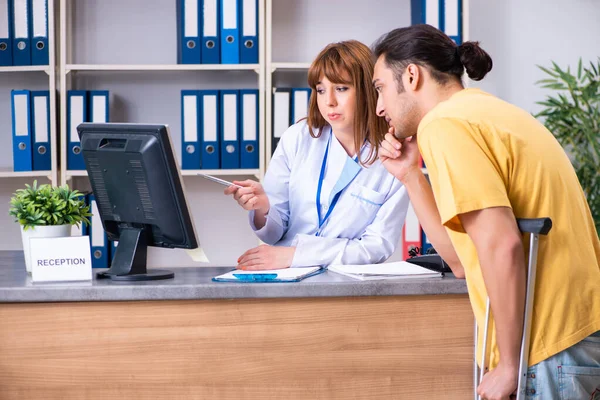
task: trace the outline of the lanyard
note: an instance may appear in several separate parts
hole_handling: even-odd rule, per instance
[[[326,213],[322,218],[321,213],[321,201],[320,203],[322,187],[325,175],[326,164],[327,164],[328,153],[330,146],[331,140],[331,136],[333,136],[333,131],[330,134],[322,163],[318,184],[316,196],[316,204],[318,219],[318,229],[316,235],[319,236],[321,228],[329,217],[336,205],[343,190],[338,191],[333,198],[329,207]],[[354,161],[357,161],[358,156],[356,156]]]

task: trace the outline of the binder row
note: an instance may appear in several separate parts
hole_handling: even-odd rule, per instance
[[[411,0],[411,24],[429,24],[443,31],[458,45],[462,44],[463,35],[462,34],[462,0]]]
[[[116,250],[117,242],[110,241],[103,227],[94,193],[89,193],[84,195],[85,204],[90,206],[90,213],[92,214],[89,227],[83,224],[79,227],[72,225],[71,236],[89,236],[91,248],[91,252],[92,268],[109,268]]]
[[[287,128],[308,116],[308,106],[311,92],[311,88],[274,88],[273,93],[273,117],[271,141],[271,155],[275,150],[281,137]]]
[[[181,90],[182,169],[254,169],[259,168],[258,109],[258,89],[244,89],[242,90]]]
[[[258,64],[258,0],[178,0],[177,4],[178,48],[178,64]]]
[[[49,65],[48,40],[48,0],[0,0],[0,66]]]
[[[109,91],[101,90],[96,91],[76,90],[68,90],[67,95],[67,170],[85,170],[85,165],[81,149],[80,139],[76,128],[80,123],[87,122],[94,122],[98,123],[109,122]]]
[[[11,104],[13,151],[13,171],[51,171],[50,113],[50,104],[49,91],[11,90]]]

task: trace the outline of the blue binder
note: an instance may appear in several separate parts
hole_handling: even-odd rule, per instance
[[[293,88],[291,91],[291,99],[290,122],[290,126],[295,124],[302,119],[307,117],[308,112],[308,108],[311,90],[310,88]]]
[[[421,254],[427,254],[427,250],[432,247],[432,245],[430,241],[428,239],[423,229],[421,229],[421,244],[422,242]]]
[[[88,120],[87,111],[87,101],[88,93],[84,90],[71,90],[67,92],[67,143],[68,141],[67,166],[67,170],[85,170],[85,163],[81,151],[80,139],[76,128],[80,124]]]
[[[257,64],[258,62],[259,49],[258,34],[258,0],[241,0],[242,2],[240,17],[240,23],[242,35],[240,46],[240,64]]]
[[[411,25],[422,24],[428,24],[436,28],[441,29],[442,19],[442,14],[441,9],[443,6],[443,0],[411,0]]]
[[[33,171],[32,139],[31,120],[31,92],[28,90],[12,90],[11,93],[13,152],[13,157],[14,171]]]
[[[220,163],[219,128],[220,117],[219,94],[218,90],[203,90],[198,92],[200,100],[200,114],[202,117],[202,122],[199,129],[201,153],[201,169],[220,169]]]
[[[13,65],[18,66],[31,65],[31,42],[30,37],[31,9],[28,0],[13,0],[13,19],[12,23],[13,31]]]
[[[221,169],[236,169],[240,167],[240,150],[239,123],[239,90],[220,90],[221,121],[220,125]]]
[[[247,90],[240,90],[240,136],[241,140],[240,153],[240,168],[245,169],[254,169],[259,168],[259,157],[258,134],[259,127],[258,120],[258,98],[259,94],[258,90],[252,89]]]
[[[200,169],[201,162],[200,157],[199,134],[198,135],[199,125],[199,98],[198,91],[194,90],[181,90],[181,114],[182,148],[182,169]]]
[[[441,8],[441,23],[440,29],[444,31],[453,41],[459,45],[462,44],[462,0],[441,0],[440,10]]]
[[[239,32],[238,17],[238,11],[239,7],[238,0],[220,0],[221,10],[221,29],[220,33],[221,39],[221,64],[239,64],[240,60]]]
[[[51,171],[51,153],[50,130],[50,96],[49,91],[31,91],[32,113],[31,119],[33,136],[33,145],[32,149],[33,155],[33,170]]]
[[[12,25],[13,17],[13,4],[12,0],[0,0],[0,66],[13,66],[12,45],[13,40],[12,35],[13,29]]]
[[[92,268],[108,268],[108,241],[106,233],[104,230],[95,197],[92,192],[89,196],[90,212],[92,213],[91,224],[89,231],[91,250]]]
[[[220,30],[219,5],[217,0],[202,0],[202,17],[203,15],[201,42],[202,40],[201,60],[203,64],[220,64],[220,54],[219,31]]]
[[[202,0],[177,0],[177,23],[178,27],[177,44],[177,55],[179,64],[201,64],[201,59],[200,37],[202,18],[202,11],[200,5]]]
[[[109,91],[103,90],[96,90],[87,92],[88,102],[87,117],[86,122],[103,123],[109,122]]]
[[[31,7],[32,23],[30,24],[31,32],[30,37],[32,38],[31,57],[31,65],[49,65],[48,32],[48,0],[32,0]]]

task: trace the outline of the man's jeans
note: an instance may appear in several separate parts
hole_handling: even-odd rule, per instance
[[[531,400],[600,400],[600,330],[580,342],[549,358],[529,368],[526,386],[526,399]]]

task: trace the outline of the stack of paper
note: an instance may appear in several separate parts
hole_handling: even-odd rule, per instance
[[[217,276],[213,278],[214,281],[239,282],[296,282],[323,271],[322,267],[317,266],[315,267],[290,268],[269,270],[256,271],[234,270],[224,274]]]
[[[390,263],[361,265],[332,265],[327,268],[334,272],[360,280],[400,279],[439,277],[443,277],[442,273],[437,272],[403,261]]]

